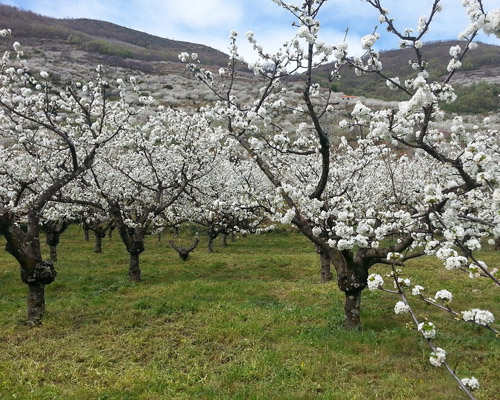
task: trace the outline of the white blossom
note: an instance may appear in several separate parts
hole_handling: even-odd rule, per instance
[[[436,292],[435,297],[436,300],[441,300],[446,303],[447,303],[451,302],[453,297],[451,292],[450,292],[446,290],[438,290],[440,291]]]
[[[426,339],[434,339],[436,335],[436,331],[435,326],[432,322],[422,322],[418,324],[418,329]]]
[[[404,302],[402,301],[398,301],[395,306],[394,309],[395,314],[401,314],[408,313],[410,310],[409,306]]]
[[[472,310],[462,312],[462,319],[468,322],[473,321],[481,325],[485,325],[493,323],[495,319],[493,314],[489,310],[474,309],[470,309]]]
[[[472,390],[476,390],[479,389],[479,382],[476,378],[472,376],[471,378],[462,378],[461,380],[462,384]]]
[[[368,280],[367,281],[369,290],[375,290],[381,288],[384,283],[383,277],[378,274],[371,274],[368,278]]]
[[[432,352],[430,357],[429,359],[430,363],[434,366],[439,367],[443,364],[442,363],[446,361],[446,351],[441,348],[437,347],[435,351]]]

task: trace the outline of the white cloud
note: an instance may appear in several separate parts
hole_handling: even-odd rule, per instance
[[[141,10],[141,13],[134,13],[134,18],[149,26],[154,26],[156,30],[161,29],[168,32],[172,27],[178,27],[182,26],[188,30],[194,29],[201,30],[209,28],[217,28],[221,26],[227,26],[238,23],[243,16],[242,3],[229,0],[191,0],[187,1],[171,0],[134,0],[131,7],[136,10]]]
[[[70,0],[5,0],[4,3],[27,9],[47,16],[76,18],[81,17],[104,20],[160,36],[180,40],[202,43],[226,52],[229,32],[233,29],[240,33],[239,45],[241,54],[248,60],[253,60],[253,52],[243,36],[248,29],[254,31],[257,39],[267,49],[274,52],[283,41],[290,39],[296,31],[290,26],[294,18],[289,12],[279,7],[270,0]],[[360,51],[359,38],[371,32],[378,23],[378,11],[362,0],[333,0],[325,3],[319,17],[325,42],[335,44],[343,40],[344,30],[349,27],[347,40],[353,53]],[[464,29],[468,22],[465,11],[458,0],[442,0],[443,12],[437,16],[435,21],[426,40],[453,39]],[[381,4],[389,9],[398,29],[415,28],[420,14],[429,15],[433,0],[406,1],[396,0],[383,0]],[[381,49],[396,48],[399,41],[381,26],[378,30],[382,37],[377,44]],[[482,0],[487,10],[498,7],[498,0]],[[498,40],[483,36],[479,39],[498,44]]]

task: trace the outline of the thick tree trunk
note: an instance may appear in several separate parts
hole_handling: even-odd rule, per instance
[[[102,236],[97,234],[96,233],[95,238],[94,253],[102,253]]]
[[[136,282],[140,282],[141,280],[141,272],[139,262],[139,258],[140,254],[138,253],[130,253],[129,275],[131,281]]]
[[[85,241],[89,241],[90,240],[89,235],[89,229],[85,227],[83,228],[84,232],[84,237]]]
[[[119,222],[117,227],[121,238],[130,256],[129,269],[129,276],[131,281],[140,282],[141,280],[141,272],[139,264],[139,255],[145,250],[144,245],[144,240],[146,233],[144,228],[131,228],[122,222]],[[117,214],[120,215],[118,210]]]
[[[362,330],[361,319],[361,296],[362,290],[357,290],[359,291],[345,292],[345,313],[344,328],[348,330]]]
[[[28,284],[27,318],[28,322],[29,323],[35,326],[40,326],[42,317],[45,310],[45,285],[42,283],[36,283],[34,284]]]
[[[21,280],[29,286],[27,304],[28,311],[27,316],[29,322],[36,325],[40,325],[45,303],[44,292],[44,286],[53,282],[57,274],[51,262],[47,261],[42,261],[41,250],[39,235],[40,233],[39,220],[37,213],[29,214],[26,226],[22,227],[15,222],[13,215],[5,214],[0,216],[0,232],[4,234],[6,241],[5,249],[17,260],[20,266],[20,272]]]
[[[321,274],[321,281],[324,283],[328,282],[332,280],[331,265],[331,261],[329,256],[327,252],[325,252],[318,248],[318,252],[320,256]]]
[[[329,257],[335,268],[337,273],[337,283],[339,287],[345,294],[345,309],[344,329],[353,330],[362,330],[361,317],[361,292],[367,285],[368,271],[370,264],[361,262],[355,262],[352,256],[352,252],[348,250],[346,251],[330,250]]]
[[[53,262],[57,261],[57,246],[55,245],[50,245],[50,261]]]
[[[222,236],[222,245],[223,247],[227,247],[228,246],[227,239],[227,235],[225,232]]]

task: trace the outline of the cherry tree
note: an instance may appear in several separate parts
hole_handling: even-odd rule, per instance
[[[256,232],[265,219],[264,211],[255,194],[257,190],[265,191],[269,184],[263,180],[260,171],[256,171],[253,163],[236,158],[232,160],[226,159],[221,156],[211,172],[193,185],[188,185],[186,192],[190,206],[186,207],[187,214],[184,218],[203,226],[207,229],[208,241],[208,252],[214,252],[213,242],[221,233],[225,239],[228,234],[239,232],[245,233]]]
[[[16,258],[20,265],[22,281],[28,285],[28,322],[39,325],[45,306],[45,285],[50,284],[57,276],[52,262],[43,260],[40,245],[40,220],[48,202],[71,181],[85,172],[93,163],[100,148],[128,125],[133,113],[124,102],[111,103],[106,97],[107,83],[102,74],[102,67],[97,68],[95,80],[83,83],[73,82],[62,88],[53,86],[50,73],[45,71],[30,71],[23,60],[21,46],[14,42],[14,59],[11,52],[5,52],[0,64],[0,121],[2,128],[0,135],[0,232],[7,238],[6,250]]]
[[[373,48],[380,35],[375,32],[362,37],[362,46],[366,51],[365,57],[350,57],[346,42],[331,47],[317,40],[320,23],[317,16],[324,1],[308,1],[295,5],[275,0],[296,17],[297,34],[275,54],[267,54],[250,31],[246,36],[261,58],[249,67],[264,81],[259,97],[247,104],[233,91],[238,57],[235,31],[231,35],[231,57],[228,69],[221,69],[218,77],[200,67],[196,58],[184,53],[180,55],[194,75],[209,87],[219,99],[219,103],[208,111],[214,119],[226,121],[230,135],[246,150],[274,187],[276,220],[296,225],[318,248],[324,277],[331,262],[336,269],[338,287],[346,293],[345,328],[360,328],[360,292],[381,277],[368,274],[369,269],[376,263],[403,266],[408,259],[428,254],[442,259],[447,269],[466,270],[472,278],[485,276],[498,285],[498,272],[475,257],[474,253],[481,248],[481,239],[489,235],[498,238],[498,176],[498,130],[488,126],[467,128],[460,117],[454,118],[449,138],[440,131],[446,117],[439,104],[455,101],[455,95],[450,82],[466,54],[475,47],[473,40],[481,28],[498,36],[499,10],[485,12],[481,1],[463,1],[472,22],[459,37],[465,45],[451,47],[447,74],[442,82],[430,82],[425,58],[423,39],[436,13],[441,11],[440,0],[433,1],[430,16],[419,18],[415,36],[411,30],[399,31],[394,18],[380,1],[366,1],[380,12],[379,21],[400,38],[401,46],[415,49],[414,77],[402,83],[398,77],[385,76],[379,53]],[[334,112],[330,91],[321,89],[313,80],[313,68],[326,62],[333,53],[336,59],[329,80],[337,80],[345,67],[354,68],[358,75],[372,73],[387,81],[388,86],[407,95],[408,99],[394,108],[372,110],[359,102],[354,108],[351,121],[340,121],[340,129],[350,129],[353,143],[341,138],[338,131],[326,122],[329,114]],[[303,71],[303,104],[294,103],[283,84],[287,76],[296,71]],[[461,314],[466,322],[474,321],[490,330],[494,318],[488,310],[472,309]],[[460,379],[454,374],[461,387],[468,396],[476,381],[471,378]],[[413,319],[423,336],[434,327]],[[398,272],[394,271],[399,296],[404,296]],[[441,359],[442,352],[433,347],[433,360]],[[446,298],[446,292],[439,290],[436,299]],[[404,299],[397,309],[409,307]]]
[[[50,257],[49,261],[52,262],[57,261],[57,247],[59,243],[61,234],[65,232],[68,227],[76,220],[76,216],[72,214],[68,207],[64,205],[52,202],[49,202],[43,210],[40,223],[41,225],[41,230],[46,234],[46,243],[49,247]]]
[[[89,174],[92,180],[91,188],[98,200],[94,205],[103,209],[111,216],[130,256],[129,274],[131,281],[141,281],[141,273],[139,256],[145,249],[144,244],[145,236],[153,231],[160,230],[168,224],[165,218],[166,211],[177,203],[184,193],[188,184],[192,185],[213,169],[213,163],[221,150],[222,128],[212,128],[202,115],[190,115],[182,111],[160,107],[155,110],[149,98],[146,119],[130,130],[120,132],[102,152],[100,157],[94,164]]]
[[[365,193],[364,197],[382,198],[364,191],[371,178],[365,172],[372,163],[376,171],[381,162],[374,162],[382,153],[382,148],[366,138],[353,147],[335,137],[335,133],[326,130],[334,109],[331,103],[331,91],[319,91],[319,86],[312,81],[313,68],[325,63],[333,53],[344,54],[343,45],[334,48],[316,40],[320,24],[316,17],[325,1],[306,1],[300,6],[278,3],[294,14],[298,21],[298,34],[275,54],[267,54],[257,42],[253,33],[247,33],[247,37],[260,56],[260,60],[250,67],[263,81],[260,97],[245,105],[232,90],[238,57],[235,31],[231,36],[231,58],[228,70],[221,70],[219,78],[200,68],[194,58],[185,53],[180,55],[199,79],[212,89],[220,100],[217,106],[207,111],[215,119],[226,120],[230,136],[239,143],[266,176],[273,187],[270,197],[275,198],[274,218],[286,223],[293,223],[317,248],[322,260],[324,277],[328,277],[328,267],[332,261],[336,270],[338,286],[346,293],[345,316],[345,327],[360,328],[360,304],[361,292],[367,285],[368,269],[378,262],[384,262],[389,252],[400,252],[412,248],[415,242],[409,230],[399,231],[385,227],[367,227],[374,240],[342,222],[344,218],[341,210],[357,210],[357,204],[349,204],[356,192]],[[302,104],[289,103],[286,88],[282,87],[282,81],[292,73],[305,70],[302,92]],[[390,180],[376,184],[375,189],[384,191]],[[384,238],[392,239],[391,245],[383,248],[378,247]],[[408,218],[404,210],[394,216],[398,221]],[[368,218],[376,226],[377,217],[360,215],[359,218]],[[357,219],[351,217],[352,225],[357,224]],[[379,205],[373,205],[372,210],[380,210]]]

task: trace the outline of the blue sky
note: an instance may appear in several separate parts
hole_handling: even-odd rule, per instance
[[[240,52],[248,62],[254,59],[253,53],[243,34],[250,30],[255,32],[255,38],[270,51],[277,49],[279,44],[293,36],[295,30],[291,26],[293,17],[270,0],[0,0],[0,3],[11,5],[43,15],[61,18],[76,18],[83,17],[107,21],[167,38],[205,44],[223,51],[227,52],[229,32],[234,29],[242,35],[239,44]],[[320,37],[331,45],[343,41],[346,27],[350,29],[348,39],[350,50],[360,54],[360,37],[372,32],[378,21],[378,12],[363,0],[330,0],[323,7],[320,19],[322,25]],[[443,11],[435,21],[426,40],[455,39],[467,24],[467,18],[460,0],[442,0]],[[384,0],[383,5],[390,10],[392,17],[396,19],[396,25],[402,29],[409,28],[416,29],[418,18],[422,15],[429,15],[433,0]],[[398,40],[388,33],[383,28],[378,30],[382,37],[377,44],[380,50],[398,48]],[[500,7],[500,0],[483,0],[487,10]],[[482,36],[479,40],[500,45],[500,40],[493,37]]]

